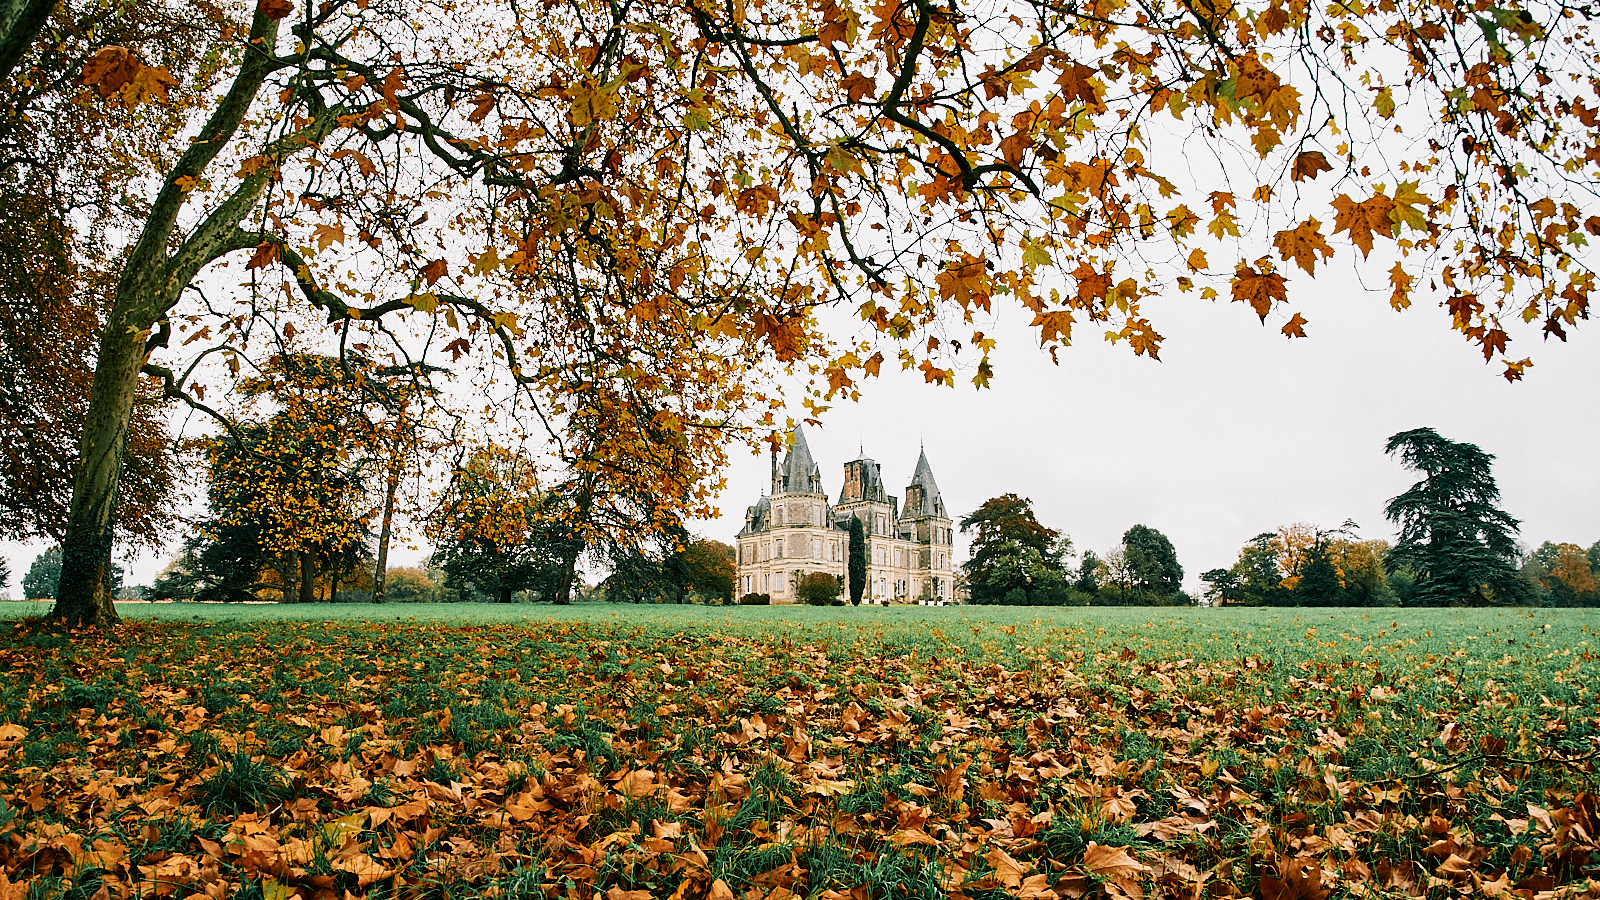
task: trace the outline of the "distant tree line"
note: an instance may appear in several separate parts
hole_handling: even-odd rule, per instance
[[[1473,444],[1451,441],[1424,427],[1390,436],[1385,449],[1423,477],[1408,490],[1390,501],[1384,512],[1400,531],[1396,543],[1356,540],[1351,522],[1330,531],[1299,523],[1260,534],[1247,543],[1230,569],[1213,569],[1202,574],[1209,602],[1226,605],[1289,606],[1600,606],[1595,580],[1600,570],[1600,541],[1585,551],[1578,544],[1548,542],[1526,554],[1516,540],[1520,522],[1498,507],[1500,494],[1490,470],[1494,457]]]
[[[971,602],[980,604],[1053,606],[1188,605],[1195,601],[1181,590],[1183,571],[1170,540],[1154,528],[1138,524],[1124,532],[1122,543],[1102,557],[1086,551],[1078,565],[1072,566],[1073,544],[1069,537],[1038,522],[1029,500],[1012,493],[990,499],[959,522],[962,532],[974,531],[970,559],[964,566]]]

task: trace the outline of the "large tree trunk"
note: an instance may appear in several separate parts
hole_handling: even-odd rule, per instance
[[[153,202],[138,240],[126,259],[116,290],[114,306],[104,325],[82,436],[69,516],[63,539],[63,574],[51,618],[72,626],[109,625],[118,621],[110,585],[111,550],[119,480],[134,396],[147,354],[145,343],[154,327],[202,267],[226,254],[253,245],[242,239],[238,226],[270,183],[278,167],[265,164],[243,178],[229,197],[192,229],[175,252],[169,246],[188,195],[188,182],[198,181],[247,116],[255,94],[276,63],[277,22],[259,7],[253,17],[247,52],[235,79],[200,132],[208,139],[194,141],[174,165]],[[287,142],[269,147],[268,155],[280,157],[324,138],[335,121],[330,114]],[[20,18],[6,27],[13,33]]]
[[[511,587],[499,587],[499,593],[498,602],[508,604],[513,602],[513,592]]]
[[[59,0],[0,0],[0,80],[8,77],[37,37],[48,20]]]
[[[123,458],[140,369],[144,361],[144,342],[150,322],[141,321],[119,303],[117,313],[110,316],[102,333],[98,359],[80,445],[80,454],[64,541],[62,574],[51,618],[73,627],[112,625],[119,621],[111,588],[111,556],[115,515]]]
[[[556,593],[552,600],[556,605],[567,605],[571,603],[573,586],[575,582],[575,568],[578,554],[575,550],[563,557],[560,577]]]
[[[315,559],[313,553],[302,551],[299,555],[301,560],[299,594],[299,603],[314,603],[316,599],[315,592]]]
[[[392,522],[399,481],[401,464],[401,455],[397,444],[392,458],[388,474],[380,534],[376,556],[372,602],[384,603],[388,549],[391,536]]]

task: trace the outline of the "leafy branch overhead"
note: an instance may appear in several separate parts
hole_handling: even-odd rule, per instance
[[[983,319],[999,302],[1022,309],[1053,353],[1084,328],[1154,357],[1163,340],[1143,303],[1172,291],[1238,300],[1294,338],[1315,329],[1294,303],[1343,257],[1401,309],[1425,294],[1446,304],[1453,326],[1516,379],[1529,363],[1510,351],[1514,333],[1564,334],[1589,313],[1588,238],[1600,230],[1592,184],[1600,155],[1589,18],[1555,2],[1475,11],[1414,1],[1322,6],[1289,0],[1223,5],[884,2],[720,3],[477,2],[408,8],[385,2],[264,0],[249,13],[210,8],[212,90],[192,90],[160,56],[161,42],[130,40],[88,55],[54,102],[147,108],[168,96],[187,121],[153,146],[118,148],[148,184],[106,321],[85,463],[65,544],[65,595],[91,594],[103,570],[117,451],[140,370],[188,371],[160,357],[253,356],[291,341],[445,366],[474,380],[492,367],[516,385],[516,430],[544,432],[567,476],[646,471],[678,472],[668,516],[708,509],[711,474],[732,437],[754,439],[779,427],[774,376],[789,370],[816,379],[805,404],[813,415],[890,362],[946,385],[964,365],[979,386],[993,374]],[[857,334],[823,334],[815,310],[843,304],[862,321]],[[622,466],[582,435],[605,433],[615,416]],[[217,267],[240,265],[220,282],[244,288],[206,298]]]

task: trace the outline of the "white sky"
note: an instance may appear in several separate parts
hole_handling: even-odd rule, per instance
[[[993,388],[979,392],[966,383],[954,389],[923,385],[920,374],[896,371],[868,384],[860,403],[835,405],[806,436],[831,495],[838,496],[844,464],[861,446],[881,464],[889,488],[903,497],[922,440],[951,516],[958,518],[993,496],[1011,492],[1031,498],[1038,520],[1103,556],[1134,523],[1156,528],[1172,539],[1192,591],[1204,570],[1231,565],[1240,547],[1255,534],[1298,521],[1331,528],[1353,518],[1363,538],[1394,539],[1382,507],[1417,479],[1382,451],[1389,434],[1424,426],[1492,452],[1504,509],[1522,520],[1522,541],[1533,547],[1548,539],[1589,545],[1600,538],[1600,336],[1593,322],[1562,344],[1525,338],[1510,349],[1535,358],[1522,383],[1509,384],[1450,328],[1447,313],[1425,297],[1401,314],[1388,309],[1386,292],[1365,292],[1337,265],[1317,282],[1301,281],[1295,307],[1309,320],[1307,339],[1286,340],[1278,330],[1288,313],[1263,325],[1244,305],[1181,294],[1149,305],[1146,311],[1166,340],[1158,363],[1084,331],[1053,367],[1017,316],[1002,317]],[[718,520],[693,525],[704,536],[731,542],[745,510],[768,484],[768,459],[736,454]]]
[[[806,435],[831,496],[839,491],[843,464],[861,447],[881,464],[890,489],[902,496],[923,440],[947,507],[957,519],[991,497],[1011,491],[1032,499],[1039,520],[1102,555],[1135,523],[1157,528],[1173,540],[1189,587],[1197,590],[1201,571],[1232,564],[1242,543],[1260,532],[1301,521],[1331,528],[1354,518],[1363,537],[1393,539],[1382,506],[1416,479],[1381,449],[1389,434],[1423,425],[1492,453],[1505,510],[1522,520],[1522,540],[1531,547],[1549,539],[1589,545],[1600,538],[1600,324],[1577,329],[1567,344],[1523,338],[1510,349],[1535,361],[1522,383],[1508,384],[1449,326],[1446,312],[1423,296],[1404,314],[1388,309],[1386,291],[1365,292],[1350,276],[1343,253],[1320,279],[1297,283],[1296,307],[1309,321],[1307,339],[1288,340],[1279,334],[1280,316],[1262,326],[1244,305],[1180,295],[1147,304],[1146,312],[1166,338],[1160,363],[1142,358],[1086,329],[1053,367],[1017,314],[1004,314],[988,332],[999,337],[992,388],[979,392],[963,379],[956,389],[924,385],[920,374],[889,370],[866,383],[861,402],[836,404]],[[735,449],[717,520],[690,523],[697,534],[729,542],[768,482],[768,459]],[[0,553],[11,565],[10,593],[20,597],[20,578],[44,545],[4,542]],[[171,552],[125,560],[131,583],[150,583]],[[415,564],[427,551],[396,547],[392,565]]]

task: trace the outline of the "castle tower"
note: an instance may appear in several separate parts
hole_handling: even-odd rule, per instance
[[[919,594],[929,599],[951,599],[954,584],[953,537],[952,522],[947,512],[926,456],[922,448],[912,479],[905,492],[905,506],[901,521],[903,534],[918,545],[920,558],[918,568],[925,573]]]

